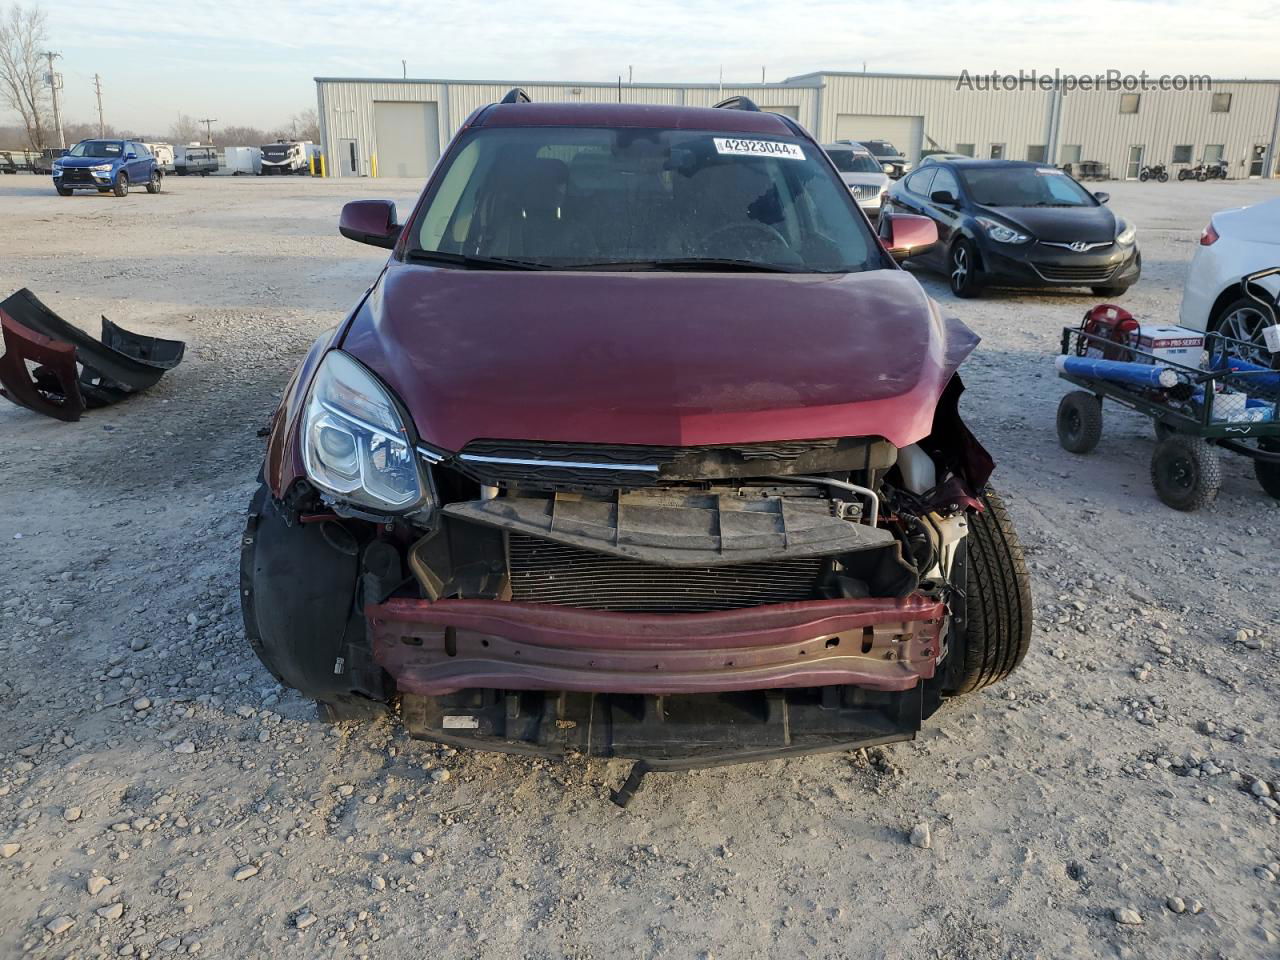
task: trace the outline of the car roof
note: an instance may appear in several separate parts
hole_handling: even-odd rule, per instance
[[[963,169],[988,168],[997,169],[1032,168],[1046,168],[1057,169],[1052,164],[1029,161],[1014,161],[964,157],[960,159],[952,159],[938,160],[934,163],[950,165]]]
[[[833,143],[831,144],[822,144],[822,149],[827,152],[836,151],[846,151],[861,155],[871,156],[871,152],[859,144],[841,143]]]
[[[796,129],[782,116],[770,112],[722,108],[634,104],[540,102],[536,103],[499,103],[484,109],[472,122],[475,127],[572,126],[593,127],[630,127],[707,130],[715,132],[767,134],[777,136],[797,136]]]

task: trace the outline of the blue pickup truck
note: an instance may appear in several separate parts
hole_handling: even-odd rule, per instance
[[[101,193],[113,192],[118,197],[126,196],[131,186],[144,185],[148,193],[160,193],[162,172],[155,158],[143,144],[134,141],[114,139],[95,139],[81,141],[52,163],[52,179],[59,195],[70,196],[76,189],[95,189]]]

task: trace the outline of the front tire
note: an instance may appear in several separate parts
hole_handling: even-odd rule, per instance
[[[158,171],[153,171],[146,185],[146,189],[149,194],[159,194],[161,191],[161,178]]]
[[[1139,175],[1139,182],[1147,182],[1150,178],[1149,172],[1143,171]]]
[[[1158,442],[1153,453],[1150,470],[1152,483],[1158,498],[1168,506],[1184,512],[1195,511],[1209,504],[1216,498],[1221,482],[1221,466],[1218,448],[1194,436],[1175,434]]]
[[[60,185],[56,185],[55,188],[59,196],[67,197],[73,195],[74,191],[70,188],[66,188]]]
[[[116,197],[124,197],[128,195],[129,189],[129,180],[127,174],[122,171],[118,174],[112,189],[112,191]]]
[[[1116,285],[1114,286],[1095,286],[1090,288],[1092,293],[1096,296],[1115,299],[1123,296],[1130,287],[1127,285]]]
[[[981,295],[981,284],[978,270],[976,250],[969,241],[961,239],[952,248],[948,258],[948,273],[950,289],[959,298],[971,298]]]
[[[1162,172],[1157,178],[1159,182],[1164,183],[1169,181],[1169,177],[1167,172]]]
[[[1003,500],[989,486],[980,496],[986,510],[969,514],[969,532],[964,541],[965,609],[964,621],[954,626],[951,655],[954,659],[944,689],[944,695],[955,696],[976,691],[1006,678],[1024,659],[1030,644],[1033,627],[1033,609],[1029,578],[1020,544]]]

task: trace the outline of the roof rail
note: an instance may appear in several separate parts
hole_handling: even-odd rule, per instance
[[[511,89],[502,99],[500,102],[504,104],[521,103],[528,103],[532,102],[530,97],[526,91],[521,88],[516,87]]]
[[[713,105],[713,108],[730,109],[734,109],[755,112],[761,112],[759,107],[750,99],[744,96],[733,96]]]

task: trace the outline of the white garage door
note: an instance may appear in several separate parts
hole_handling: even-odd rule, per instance
[[[918,161],[922,143],[923,117],[917,116],[871,115],[838,114],[836,120],[836,140],[849,139],[853,140],[874,139],[888,140],[908,157],[912,163]]]
[[[402,102],[376,101],[374,105],[376,154],[378,175],[384,177],[426,178],[439,156],[439,131],[436,102]]]

